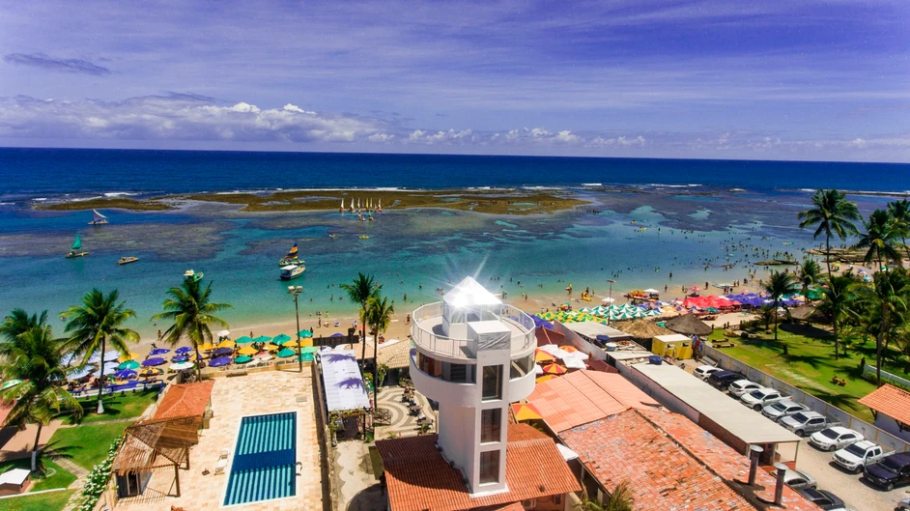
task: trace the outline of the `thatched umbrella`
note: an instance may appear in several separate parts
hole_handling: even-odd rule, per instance
[[[808,322],[816,316],[817,308],[813,305],[805,304],[789,310],[790,316],[795,320]]]
[[[626,321],[614,323],[613,326],[617,329],[625,333],[630,335],[635,339],[650,340],[655,336],[672,334],[674,332],[658,325],[655,322],[647,320],[635,320],[633,321]]]
[[[703,322],[693,315],[688,314],[666,321],[666,327],[675,332],[685,335],[692,335],[705,336],[710,335],[713,331],[713,327]]]

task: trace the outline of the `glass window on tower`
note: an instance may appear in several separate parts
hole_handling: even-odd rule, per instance
[[[482,397],[483,401],[494,400],[502,399],[502,366],[500,365],[483,366],[482,391]]]
[[[502,416],[500,407],[495,409],[491,409],[483,410],[481,414],[481,443],[495,442],[499,442],[501,438],[501,418]]]
[[[482,452],[480,458],[480,466],[479,483],[481,484],[494,483],[499,483],[499,474],[500,450],[493,450],[495,451]]]

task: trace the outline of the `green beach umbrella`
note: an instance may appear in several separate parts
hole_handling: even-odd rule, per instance
[[[240,364],[244,364],[249,362],[253,359],[251,357],[246,355],[242,355],[234,359],[234,362]]]
[[[277,357],[281,358],[285,358],[290,357],[295,355],[295,351],[291,349],[287,348],[284,348],[277,353]]]
[[[273,343],[280,345],[292,339],[291,337],[285,334],[280,334],[272,338]]]
[[[315,346],[304,346],[306,347],[302,347],[301,352],[303,353],[307,353],[311,354],[316,353],[318,352],[320,348]]]
[[[251,337],[247,336],[243,336],[235,340],[235,343],[240,344],[250,343],[255,342]]]
[[[123,370],[127,369],[130,370],[134,370],[140,367],[140,363],[134,360],[129,360],[122,363],[118,366],[118,370]]]
[[[272,337],[266,336],[259,336],[254,339],[254,342],[260,343],[264,343],[269,341],[272,340]]]
[[[302,353],[300,357],[300,360],[304,362],[312,362],[314,358],[314,357],[313,353]]]
[[[311,338],[313,337],[313,333],[311,331],[304,329],[299,332],[300,337],[303,338]]]

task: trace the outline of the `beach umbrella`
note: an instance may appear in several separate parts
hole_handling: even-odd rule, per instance
[[[163,374],[163,371],[159,368],[146,368],[139,372],[139,376],[145,377],[156,376]]]
[[[216,335],[220,338],[228,338],[230,335],[230,331],[228,330],[221,330],[223,331],[219,331]]]
[[[234,359],[234,363],[242,364],[248,363],[253,359],[249,356],[245,355],[241,355]]]
[[[137,376],[137,371],[129,369],[123,369],[125,370],[120,370],[114,373],[114,377],[120,379],[128,379],[133,378]]]
[[[150,352],[150,355],[154,356],[166,354],[170,352],[170,349],[166,348],[156,348]]]
[[[284,334],[280,334],[271,339],[273,343],[281,345],[282,344],[292,339],[289,335]]]
[[[564,374],[568,371],[566,368],[557,364],[549,364],[545,366],[544,365],[543,369],[545,373],[553,375],[559,375]]]
[[[281,349],[281,347],[273,344],[267,344],[263,349],[268,351],[271,352],[277,351]]]
[[[191,362],[186,361],[184,362],[176,363],[171,365],[168,369],[175,371],[180,371],[193,368],[195,367],[195,364]]]
[[[576,347],[567,345],[565,346],[561,346],[560,349],[565,352],[570,353],[578,352],[579,351]]]
[[[280,358],[285,358],[290,357],[295,355],[295,351],[287,348],[280,350],[276,355]]]
[[[260,360],[261,361],[268,361],[272,359],[273,358],[272,355],[268,354],[264,354],[266,355],[261,355],[256,358]]]
[[[209,351],[214,349],[214,345],[209,342],[207,342],[198,347],[200,350],[205,351]]]
[[[535,353],[535,362],[542,363],[551,362],[555,360],[554,356],[538,348]]]
[[[167,362],[162,358],[158,357],[155,357],[144,360],[141,364],[146,367],[162,365],[163,364]]]
[[[246,344],[254,342],[254,339],[248,336],[243,336],[239,338],[234,341],[238,344]]]
[[[302,347],[301,352],[304,353],[316,353],[319,351],[319,347],[311,346],[304,346],[306,347]]]
[[[219,367],[228,365],[232,362],[231,357],[219,357],[211,360],[209,364],[212,367]]]
[[[119,369],[120,364],[115,361],[111,362],[106,362],[103,367],[105,375],[106,374],[111,374]]]
[[[193,353],[187,356],[190,361],[195,361],[197,360],[197,356],[195,353]],[[209,358],[207,354],[201,352],[198,358],[203,360]]]
[[[225,348],[227,347],[223,348],[218,348],[214,350],[213,349],[212,355],[216,357],[228,355],[229,355],[234,351],[230,348]]]
[[[550,380],[554,378],[554,376],[552,375],[547,375],[536,378],[536,383],[542,383]]]
[[[110,350],[104,353],[103,361],[116,361],[121,355],[118,351],[114,350]]]
[[[120,364],[118,367],[119,370],[134,370],[140,367],[140,363],[134,360],[127,360]]]
[[[285,341],[285,342],[280,345],[284,346],[296,346],[297,342],[297,340],[295,339],[290,339],[292,340]]]
[[[262,335],[264,336],[259,336],[254,339],[255,342],[260,343],[264,343],[269,341],[272,340],[272,337]]]
[[[95,352],[89,359],[87,363],[90,364],[97,364],[101,362],[101,358],[100,354],[96,353]]]
[[[190,357],[183,355],[179,355],[174,357],[170,360],[174,363],[177,363],[184,362],[190,359],[188,358]]]
[[[542,417],[536,407],[532,404],[528,403],[522,404],[513,404],[512,409],[515,420],[519,422],[524,421],[542,419]]]
[[[340,338],[345,336],[341,333],[337,332],[330,335],[331,338]]]
[[[220,342],[217,346],[217,348],[234,348],[236,344],[234,341],[228,340],[227,340]]]
[[[244,356],[250,356],[258,354],[258,350],[250,346],[249,346],[239,349],[237,354]]]
[[[194,350],[190,347],[186,346],[178,347],[175,351],[176,354],[184,354],[192,352]]]
[[[309,330],[304,329],[299,332],[300,337],[303,338],[312,338],[313,336],[313,332]]]
[[[84,378],[93,374],[96,371],[92,368],[83,366],[83,367],[77,369],[71,372],[67,378],[76,380]]]
[[[15,379],[11,379],[13,380],[8,380],[4,382],[3,383],[1,387],[0,385],[0,389],[6,389],[17,385],[23,382],[21,381],[23,380]]]

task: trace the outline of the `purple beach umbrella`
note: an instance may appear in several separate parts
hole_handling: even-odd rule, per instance
[[[144,360],[141,365],[148,367],[161,365],[167,362],[162,358],[158,357],[155,357]]]
[[[174,352],[179,355],[181,354],[185,354],[191,352],[192,352],[192,347],[183,346],[178,348]]]
[[[172,362],[177,363],[179,363],[184,362],[188,360],[188,356],[179,355],[172,358]]]
[[[136,371],[128,369],[123,369],[125,370],[120,370],[114,373],[114,376],[119,379],[126,379],[133,378],[137,375]]]
[[[219,357],[212,360],[209,364],[209,366],[214,367],[219,367],[228,365],[232,361],[230,357]]]
[[[345,336],[341,333],[334,333],[333,335],[332,333],[330,337],[334,338],[343,337]]]
[[[228,355],[232,353],[234,351],[230,348],[218,348],[214,350],[212,354],[217,357],[219,356]]]
[[[164,348],[156,348],[150,352],[150,355],[154,356],[158,355],[162,355],[166,354],[170,352],[170,349]]]

